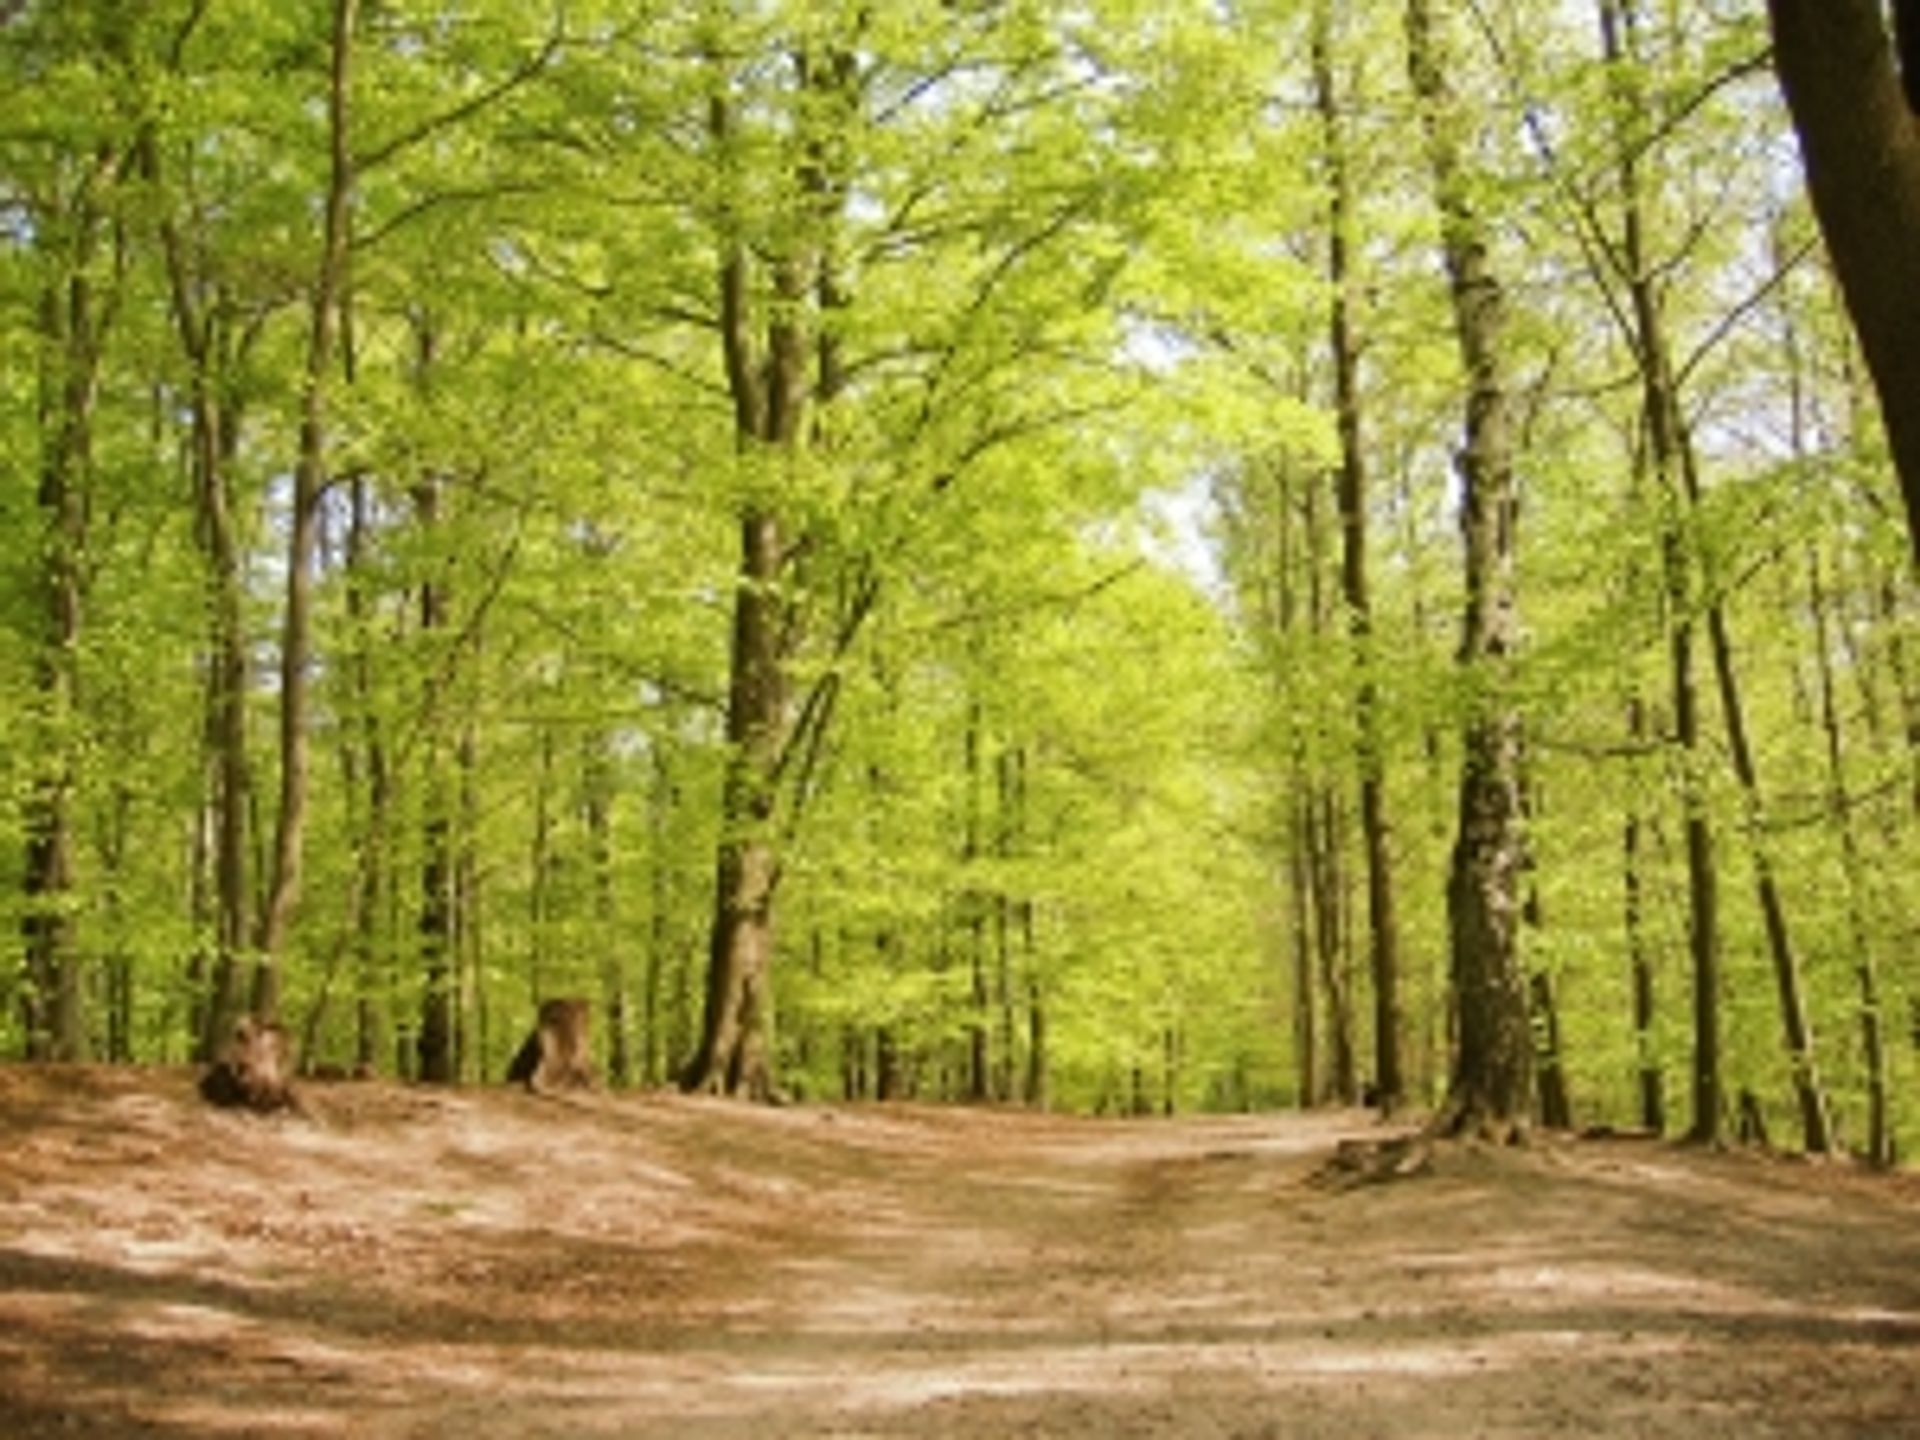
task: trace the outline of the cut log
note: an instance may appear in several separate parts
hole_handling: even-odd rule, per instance
[[[201,1096],[213,1105],[265,1113],[283,1109],[303,1110],[289,1080],[293,1071],[292,1043],[287,1030],[279,1024],[243,1017],[238,1021],[224,1049],[201,1078],[199,1085]]]
[[[597,1083],[589,1046],[589,1002],[583,999],[550,999],[541,1003],[535,1026],[511,1062],[507,1074],[508,1082],[523,1084],[534,1093],[568,1089],[591,1088]]]

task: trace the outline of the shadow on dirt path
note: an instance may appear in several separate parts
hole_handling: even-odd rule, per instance
[[[929,1437],[1920,1436],[1920,1193],[1910,1181],[1638,1143],[1544,1145],[1526,1152],[1445,1149],[1430,1175],[1335,1193],[1310,1180],[1341,1138],[1379,1132],[1360,1114],[1121,1122],[917,1108],[756,1110],[668,1096],[544,1101],[520,1095],[339,1085],[310,1092],[314,1118],[259,1121],[205,1110],[183,1072],[0,1069],[0,1436]]]

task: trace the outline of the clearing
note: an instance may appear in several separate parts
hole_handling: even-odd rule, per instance
[[[186,1071],[0,1068],[0,1435],[470,1437],[953,1437],[1920,1436],[1920,1189],[1913,1179],[1635,1142],[1546,1143],[1523,1152],[1448,1148],[1428,1175],[1340,1191],[1313,1180],[1340,1138],[1384,1133],[1358,1113],[1123,1122],[910,1107],[760,1109],[665,1096],[552,1098],[365,1084],[306,1087],[312,1118],[255,1119],[203,1107]]]

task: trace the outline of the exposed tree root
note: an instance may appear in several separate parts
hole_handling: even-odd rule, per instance
[[[1309,1183],[1319,1188],[1343,1191],[1366,1185],[1407,1179],[1430,1173],[1433,1167],[1434,1140],[1426,1131],[1396,1136],[1388,1140],[1345,1139],[1338,1142],[1334,1154],[1310,1178]]]

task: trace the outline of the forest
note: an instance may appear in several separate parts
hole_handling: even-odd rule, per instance
[[[1876,65],[1862,111],[1899,97],[1881,6],[1717,0],[373,0],[9,0],[0,15],[0,850],[0,1053],[29,1061],[204,1062],[243,1013],[285,1025],[305,1065],[433,1083],[498,1083],[543,998],[587,997],[607,1084],[807,1099],[946,1099],[1132,1115],[1376,1101],[1510,1122],[1751,1138],[1891,1163],[1920,1119],[1920,605],[1888,378],[1920,283],[1846,238],[1845,189],[1816,140],[1823,70],[1774,43],[1825,9]],[[1920,141],[1903,109],[1899,174],[1870,203],[1920,218]]]

